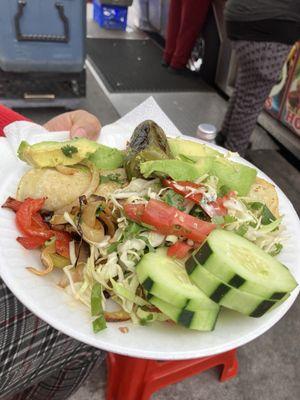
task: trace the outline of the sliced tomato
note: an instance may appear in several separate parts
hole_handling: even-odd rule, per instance
[[[197,242],[203,242],[208,234],[217,226],[212,223],[204,221],[190,215],[186,214],[182,212],[178,212],[175,216],[173,222],[173,233],[177,236],[182,236]]]
[[[188,253],[193,247],[189,245],[186,242],[178,241],[176,243],[172,245],[168,248],[167,255],[170,257],[174,257],[180,259],[182,259],[186,257]]]
[[[56,237],[55,244],[56,253],[57,253],[62,256],[68,258],[70,257],[69,250],[69,244],[71,240],[71,237],[68,232],[58,231],[53,231],[53,235]]]
[[[124,206],[124,210],[127,217],[131,220],[139,223],[140,221],[141,223],[141,216],[143,215],[145,208],[145,204],[125,204]]]
[[[228,211],[223,202],[227,200],[231,197],[236,196],[235,192],[231,191],[223,197],[217,197],[216,201],[204,203],[202,205],[201,201],[203,197],[203,194],[198,192],[193,194],[193,190],[201,188],[202,185],[191,182],[185,181],[174,181],[170,179],[164,179],[162,182],[164,186],[168,187],[175,191],[175,192],[180,194],[199,205],[206,213],[209,217],[222,216],[227,215]]]
[[[8,197],[4,204],[1,206],[4,208],[8,208],[16,212],[20,207],[22,203],[22,202],[15,199],[11,197]]]
[[[184,196],[188,199],[198,204],[201,200],[203,198],[203,194],[199,192],[195,193],[193,193],[193,189],[198,189],[202,186],[200,185],[192,182],[186,181],[174,181],[170,179],[164,179],[162,182],[165,187],[168,187],[175,191],[175,192],[180,194]]]
[[[143,213],[141,217],[141,222],[148,225],[152,226],[160,233],[167,235],[172,234],[173,230],[172,228],[173,224],[174,217],[177,211],[179,212],[176,208],[171,206],[164,202],[151,199],[147,204]]]
[[[30,250],[35,249],[40,247],[44,244],[45,240],[44,238],[38,237],[18,237],[16,240],[25,248]]]
[[[22,233],[26,236],[35,236],[44,238],[46,240],[50,239],[53,235],[52,231],[48,227],[43,221],[41,216],[38,213],[42,208],[44,204],[45,200],[44,198],[40,199],[34,199],[28,198],[21,204],[16,214],[16,222],[18,227]]]
[[[216,226],[216,225],[199,219],[180,211],[176,208],[158,200],[151,199],[146,206],[136,208],[132,207],[127,208],[125,205],[124,209],[127,217],[135,221],[146,224],[153,227],[153,229],[160,233],[167,235],[172,234],[178,236],[182,236],[188,239],[201,243],[206,237]]]

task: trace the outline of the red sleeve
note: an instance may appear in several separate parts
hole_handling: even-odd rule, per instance
[[[30,120],[20,114],[2,105],[0,105],[0,136],[4,136],[4,134],[3,130],[5,127],[6,126],[13,122],[18,121],[28,121]]]

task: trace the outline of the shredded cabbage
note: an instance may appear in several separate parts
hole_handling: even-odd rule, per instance
[[[123,202],[136,204],[145,203],[150,199],[165,200],[166,192],[171,188],[165,188],[161,186],[159,179],[147,180],[138,178],[131,181],[126,187],[118,189],[111,193],[108,198],[113,204],[113,212],[117,209],[120,216],[117,220],[117,228],[113,237],[107,236],[98,244],[84,239],[90,245],[90,255],[83,270],[82,282],[74,282],[73,278],[76,259],[74,240],[70,244],[70,256],[71,264],[63,269],[67,277],[69,284],[66,290],[88,307],[90,307],[91,290],[95,282],[99,283],[110,296],[113,301],[122,307],[125,312],[129,314],[133,323],[147,324],[156,321],[163,321],[168,319],[162,312],[152,311],[150,304],[144,299],[143,290],[139,284],[135,270],[136,265],[146,252],[151,251],[162,246],[176,243],[180,239],[174,235],[163,235],[126,219],[123,209]],[[229,213],[223,217],[216,217],[223,228],[238,233],[254,243],[267,252],[273,255],[280,251],[284,238],[282,234],[284,230],[281,224],[281,218],[264,225],[258,212],[254,212],[249,205],[246,198],[232,196],[222,203]],[[196,204],[189,199],[190,194],[199,192],[203,195],[200,204],[208,215],[210,203],[217,199],[219,187],[218,177],[205,174],[196,181],[202,185],[198,188],[192,188],[190,193],[183,200],[182,205],[185,212],[189,213]],[[70,214],[66,212],[64,216],[65,220],[80,234],[78,227]],[[105,308],[106,300],[102,291],[103,310]],[[190,245],[194,245],[193,241],[189,241]]]

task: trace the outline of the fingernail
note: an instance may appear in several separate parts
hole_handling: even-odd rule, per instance
[[[72,136],[75,137],[87,137],[87,133],[85,129],[83,128],[78,128],[73,132]]]

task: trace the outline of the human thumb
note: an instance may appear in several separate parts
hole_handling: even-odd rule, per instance
[[[78,137],[85,137],[91,140],[96,140],[99,135],[101,127],[99,120],[94,116],[88,112],[79,110],[80,111],[75,111],[73,115],[71,115],[72,121],[72,125],[70,130],[70,134],[71,138]]]

